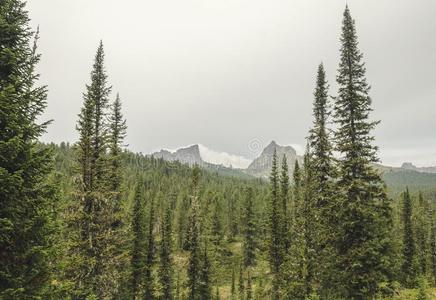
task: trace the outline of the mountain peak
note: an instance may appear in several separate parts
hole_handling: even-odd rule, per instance
[[[273,140],[265,147],[260,156],[251,163],[247,169],[247,173],[259,177],[268,177],[271,170],[272,164],[272,159],[274,151],[276,151],[277,155],[280,159],[279,160],[279,165],[281,165],[281,157],[286,156],[290,174],[292,174],[296,159],[301,161],[301,158],[297,156],[296,150],[291,146],[283,146],[279,145]]]
[[[273,151],[279,146],[273,139],[265,148],[264,151],[267,150],[268,152]]]
[[[204,162],[201,157],[198,143],[193,145],[178,149],[174,153],[167,150],[162,150],[151,155],[157,158],[161,158],[168,161],[177,161],[191,165],[198,164],[202,165]]]
[[[409,162],[404,162],[401,167],[401,168],[405,169],[409,169],[413,170],[417,168],[413,163]]]

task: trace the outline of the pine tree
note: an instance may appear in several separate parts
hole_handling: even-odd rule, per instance
[[[430,227],[428,221],[427,213],[428,211],[428,203],[424,199],[421,191],[418,196],[418,206],[415,211],[415,216],[414,217],[416,225],[415,224],[416,230],[416,252],[418,260],[419,266],[419,273],[424,276],[426,275],[428,270],[427,265],[428,257],[429,259],[428,252],[429,254],[428,245],[429,237],[428,235]]]
[[[92,100],[93,104],[93,119],[94,117],[92,144],[93,150],[92,163],[94,166],[94,181],[92,184],[98,189],[104,189],[107,183],[106,181],[107,163],[105,154],[107,150],[107,126],[106,122],[107,114],[107,110],[109,107],[109,97],[111,89],[107,82],[107,76],[104,64],[104,57],[105,57],[102,40],[101,40],[95,57],[95,61],[91,75],[91,85],[87,86],[86,96]]]
[[[323,65],[321,63],[318,68],[315,92],[314,92],[313,115],[314,116],[313,125],[309,132],[308,140],[311,151],[312,168],[316,179],[317,191],[319,196],[316,206],[321,207],[326,205],[330,195],[327,193],[331,191],[330,181],[334,175],[332,152],[332,147],[327,126],[330,113],[328,99],[328,84],[326,80],[326,76]]]
[[[189,221],[188,248],[190,253],[189,257],[188,266],[188,281],[189,299],[194,300],[198,299],[199,295],[199,276],[201,268],[200,237],[199,233],[200,229],[199,218],[199,205],[198,201],[199,193],[199,181],[200,171],[197,165],[195,165],[192,171],[191,198],[191,205],[189,215]]]
[[[378,122],[372,122],[368,120],[371,110],[371,99],[368,94],[370,88],[366,81],[364,64],[362,60],[363,56],[358,48],[357,36],[354,21],[347,6],[344,13],[341,41],[341,55],[337,79],[339,87],[339,92],[334,105],[334,120],[338,128],[335,133],[336,149],[341,155],[339,162],[339,190],[342,194],[338,219],[340,228],[336,236],[336,244],[338,255],[337,266],[341,276],[340,281],[344,296],[350,299],[359,299],[373,296],[377,293],[379,284],[391,281],[391,257],[390,252],[391,242],[389,238],[392,226],[390,204],[386,196],[385,187],[380,175],[371,164],[377,162],[377,147],[373,145],[374,137],[370,134]]]
[[[238,233],[238,221],[237,223],[238,217],[237,219],[238,213],[236,203],[236,195],[234,194],[229,197],[228,198],[228,230],[229,234],[228,234],[230,242],[231,241],[233,241]]]
[[[110,201],[108,214],[109,222],[112,228],[112,241],[107,255],[112,263],[111,269],[108,273],[112,274],[113,285],[122,288],[126,286],[126,278],[128,278],[129,263],[127,255],[122,255],[128,251],[128,242],[126,238],[126,233],[128,229],[124,221],[125,211],[123,211],[122,186],[123,179],[122,158],[121,158],[123,143],[127,129],[126,121],[123,117],[121,110],[121,101],[118,93],[115,100],[111,107],[111,111],[108,120],[108,124],[109,128],[108,133],[108,172],[107,176],[108,184],[108,197]],[[124,291],[118,290],[113,293],[117,295],[122,295]]]
[[[38,146],[38,138],[44,133],[49,122],[37,123],[46,106],[47,90],[45,86],[36,86],[39,76],[35,70],[40,58],[36,47],[38,34],[31,31],[24,1],[14,0],[0,1],[0,145],[0,295],[1,299],[32,299],[41,298],[50,276],[49,254],[51,250],[54,225],[51,209],[54,205],[56,192],[47,179],[53,168],[50,149]],[[34,39],[32,48],[32,36]]]
[[[221,207],[219,199],[215,197],[212,209],[211,224],[211,241],[214,247],[215,254],[219,254],[218,253],[221,247],[221,243],[223,238],[223,228],[221,214]]]
[[[173,299],[173,295],[172,291],[173,285],[173,281],[172,277],[173,271],[173,267],[171,255],[172,251],[172,218],[171,209],[168,203],[165,208],[164,216],[162,218],[161,232],[160,249],[160,262],[159,275],[160,283],[162,287],[162,295],[163,299]]]
[[[284,276],[285,282],[284,297],[287,298],[294,299],[305,298],[306,293],[304,284],[306,275],[306,262],[305,227],[306,216],[304,215],[305,207],[305,173],[300,167],[298,162],[296,160],[293,175],[292,203],[291,212],[291,225],[289,237],[292,242],[289,250],[286,254],[286,259],[284,269]]]
[[[255,265],[256,253],[255,255],[256,247],[255,237],[256,235],[256,225],[254,212],[253,201],[253,192],[252,188],[247,188],[246,195],[244,213],[243,250],[243,259],[245,267],[251,267]]]
[[[201,258],[201,268],[199,276],[198,289],[198,299],[205,300],[213,299],[212,298],[212,289],[210,279],[211,265],[208,256],[208,251],[207,242],[205,242],[205,245],[203,254]]]
[[[301,214],[300,216],[302,224],[302,228],[303,242],[301,246],[303,250],[303,268],[302,272],[303,276],[303,283],[306,297],[308,297],[312,292],[313,285],[315,280],[317,263],[316,260],[317,251],[316,246],[317,228],[316,211],[316,202],[314,186],[315,181],[314,176],[311,154],[310,150],[308,148],[304,157],[303,188],[303,193],[301,210]]]
[[[107,84],[107,77],[104,65],[104,53],[102,41],[100,42],[91,74],[91,84],[86,86],[83,106],[78,120],[77,129],[79,133],[79,140],[76,154],[80,179],[77,188],[78,208],[80,215],[72,219],[72,227],[78,227],[81,241],[77,245],[76,249],[72,249],[80,263],[72,262],[73,268],[77,270],[77,275],[72,272],[77,286],[74,293],[84,296],[103,298],[110,297],[116,293],[118,287],[116,266],[119,262],[115,259],[116,255],[117,234],[111,229],[115,222],[113,207],[111,199],[112,193],[110,189],[108,177],[109,164],[107,158],[107,135],[106,112],[108,105],[108,98],[111,89]]]
[[[178,249],[188,250],[188,244],[187,235],[188,231],[187,224],[187,219],[186,217],[189,211],[190,207],[190,201],[188,197],[184,196],[179,202],[177,206],[176,215],[176,219],[177,229],[176,227],[177,235],[177,243]]]
[[[137,183],[135,187],[132,222],[133,244],[131,256],[132,288],[132,299],[139,299],[141,286],[144,282],[144,276],[143,272],[145,267],[145,254],[144,250],[146,245],[146,230],[145,225],[146,221],[145,210],[145,201],[143,181],[141,178]]]
[[[415,270],[415,266],[414,262],[416,253],[416,248],[412,222],[412,203],[408,188],[403,194],[403,210],[402,214],[403,228],[403,260],[401,268],[403,277],[403,282],[405,285],[410,287],[414,284],[416,275]]]
[[[310,156],[312,177],[313,199],[314,220],[316,223],[313,230],[316,230],[314,243],[316,243],[315,249],[318,262],[314,262],[318,267],[318,272],[316,281],[320,281],[321,285],[329,287],[333,277],[331,265],[335,258],[333,247],[333,238],[337,225],[335,222],[335,214],[337,207],[334,202],[335,200],[333,184],[335,175],[333,163],[332,146],[330,139],[330,133],[327,126],[331,112],[330,111],[328,99],[328,85],[324,68],[322,63],[318,67],[314,96],[313,109],[313,125],[309,132],[308,143],[311,150]]]
[[[121,166],[122,168],[121,153],[124,139],[126,136],[127,128],[126,121],[123,117],[121,110],[121,101],[118,93],[112,107],[111,113],[109,116],[109,149],[110,161],[109,180],[110,190],[113,194],[114,204],[113,202],[114,209],[114,213],[118,214],[114,227],[118,226],[121,221],[119,219],[121,196],[122,173]]]
[[[290,244],[289,230],[290,226],[289,218],[290,218],[288,205],[289,199],[289,172],[286,155],[283,155],[281,168],[280,183],[280,192],[282,216],[282,225],[283,245],[283,249],[284,253],[288,252]]]
[[[149,213],[148,217],[147,236],[146,240],[147,240],[145,261],[144,270],[145,274],[144,275],[144,299],[149,300],[153,299],[154,295],[154,288],[153,267],[155,260],[155,240],[154,236],[155,216],[155,205],[154,196],[150,197],[150,201],[148,209]]]
[[[272,276],[272,283],[273,299],[279,299],[280,295],[280,281],[281,283],[280,274],[281,276],[280,270],[283,260],[283,242],[281,228],[282,223],[281,210],[282,206],[279,200],[279,177],[277,167],[277,156],[276,149],[274,149],[270,179],[271,190],[269,208],[269,238],[268,242],[269,252],[269,258]]]
[[[298,219],[298,208],[301,204],[301,195],[302,185],[301,180],[302,182],[302,178],[301,170],[297,159],[295,162],[293,174],[293,185],[292,196],[293,202],[292,200],[291,215],[291,234],[290,232],[291,237],[290,238],[294,235],[295,235],[296,220]]]

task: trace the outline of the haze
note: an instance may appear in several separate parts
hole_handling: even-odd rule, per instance
[[[216,152],[225,152],[253,159],[273,139],[279,143],[304,145],[307,131],[312,121],[311,111],[316,68],[321,61],[325,64],[332,95],[336,94],[335,76],[339,58],[339,40],[342,15],[346,1],[327,1],[187,0],[179,1],[39,0],[27,4],[33,26],[40,25],[41,82],[49,86],[48,108],[44,117],[55,119],[45,136],[44,141],[76,141],[75,125],[82,102],[82,93],[87,83],[94,55],[100,38],[105,45],[107,70],[114,94],[120,92],[129,128],[127,140],[130,150],[147,153],[162,148],[172,149],[199,142]],[[366,61],[368,82],[372,85],[373,117],[382,121],[375,132],[383,164],[396,165],[408,160],[419,166],[436,164],[435,112],[436,94],[436,17],[436,1],[365,0],[347,1],[356,22],[361,50]]]

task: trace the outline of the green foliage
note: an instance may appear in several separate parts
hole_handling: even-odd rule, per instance
[[[304,293],[306,297],[312,293],[313,285],[315,280],[317,264],[316,257],[317,250],[316,247],[318,227],[317,228],[316,210],[317,212],[314,184],[314,177],[311,156],[310,158],[310,153],[307,149],[304,159],[303,184],[304,188],[301,206],[297,208],[300,210],[299,215],[299,219],[296,224],[300,225],[295,229],[301,232],[301,237],[298,246],[302,252],[301,275],[304,289]]]
[[[171,208],[167,203],[165,206],[164,214],[162,217],[161,231],[160,252],[160,259],[159,278],[162,289],[162,297],[165,299],[173,299],[173,281],[172,277],[173,275],[173,263],[171,255],[172,253],[172,217]]]
[[[254,196],[253,195],[253,190],[250,188],[246,188],[246,196],[244,208],[244,228],[243,235],[243,261],[245,267],[250,267],[255,265],[256,253],[256,229],[257,229],[254,212],[253,201]]]
[[[279,299],[280,295],[281,277],[280,269],[283,262],[283,244],[282,226],[283,222],[282,215],[282,204],[279,197],[279,176],[277,168],[277,156],[276,149],[274,149],[270,179],[270,187],[271,185],[269,208],[269,234],[268,238],[269,258],[272,276],[272,285],[273,299]]]
[[[287,159],[285,154],[282,159],[280,179],[280,192],[282,216],[282,224],[283,246],[283,250],[285,254],[289,251],[290,243],[290,228],[291,224],[290,219],[289,196],[289,189],[290,185],[289,178],[289,172]]]
[[[29,299],[42,298],[45,293],[50,293],[48,283],[51,278],[53,265],[51,261],[56,259],[56,252],[52,247],[54,240],[53,230],[57,230],[53,212],[58,209],[56,197],[57,193],[49,176],[53,168],[52,154],[49,148],[38,146],[38,138],[44,133],[49,122],[38,123],[46,106],[47,90],[46,86],[36,86],[39,76],[35,70],[40,58],[37,49],[38,32],[32,32],[29,25],[29,20],[24,1],[14,0],[0,1],[0,163],[0,299]]]
[[[146,245],[146,233],[145,198],[144,193],[143,180],[140,179],[136,185],[135,188],[132,223],[132,233],[133,235],[131,255],[131,272],[132,276],[131,285],[131,292],[133,299],[139,298],[141,288],[144,282],[145,256],[144,250]]]
[[[412,203],[410,195],[408,190],[406,190],[403,195],[403,224],[404,228],[403,235],[403,262],[401,267],[403,278],[403,282],[406,286],[410,287],[415,285],[416,280],[415,259],[416,251],[416,247],[414,233],[412,226]]]
[[[108,124],[107,119],[108,99],[111,89],[108,85],[104,64],[104,53],[102,41],[99,44],[91,73],[91,83],[87,85],[83,104],[77,125],[77,129],[79,133],[79,141],[76,146],[76,159],[77,165],[76,174],[78,178],[75,189],[76,202],[71,203],[71,209],[78,212],[70,215],[71,245],[70,251],[72,272],[66,272],[66,276],[75,282],[75,294],[79,297],[86,297],[95,296],[99,298],[105,298],[115,296],[118,292],[120,277],[120,266],[126,266],[127,262],[120,253],[122,243],[120,201],[121,203],[121,193],[120,188],[122,179],[120,165],[116,163],[119,159],[120,147],[123,138],[122,119],[121,113],[117,111],[117,117],[109,119],[119,124]],[[109,140],[107,132],[111,133]],[[107,129],[111,125],[112,131]],[[81,261],[77,265],[75,260]],[[108,141],[114,142],[110,145]]]
[[[147,223],[148,221],[147,232],[146,242],[147,241],[146,247],[146,251],[144,269],[144,297],[146,300],[153,299],[154,295],[154,281],[153,266],[155,262],[155,251],[156,253],[155,244],[155,238],[154,234],[155,222],[155,201],[153,196],[151,195],[148,207],[148,214],[149,212]]]
[[[245,290],[244,277],[243,266],[241,263],[239,271],[238,285],[239,299],[243,300],[245,295]]]
[[[212,288],[210,280],[211,266],[208,256],[208,252],[207,243],[205,245],[203,254],[201,258],[201,268],[199,276],[198,289],[198,299],[205,300],[212,299]]]
[[[235,271],[235,267],[233,265],[232,270],[231,287],[231,299],[236,299],[236,287],[235,283],[236,279]]]
[[[430,260],[431,272],[432,282],[434,286],[436,283],[436,225],[434,219],[434,215],[432,207],[432,205],[430,205],[429,213],[428,218],[429,216],[430,228],[430,247],[429,245],[430,253]]]
[[[424,277],[419,280],[419,286],[418,295],[416,299],[419,300],[428,300],[429,298],[427,292],[427,283]]]
[[[391,277],[391,242],[389,237],[391,233],[391,218],[390,205],[385,192],[385,187],[380,175],[371,164],[377,162],[377,147],[373,145],[374,138],[371,134],[377,123],[368,120],[371,110],[371,100],[368,94],[370,88],[366,81],[364,64],[362,60],[363,56],[358,48],[357,36],[354,22],[347,7],[344,13],[341,41],[341,55],[337,79],[339,90],[334,107],[334,120],[338,128],[335,133],[336,149],[341,155],[338,163],[339,169],[340,209],[337,216],[337,220],[340,227],[337,233],[335,242],[338,255],[337,268],[340,275],[340,288],[345,297],[351,299],[360,299],[374,296],[377,292],[379,282],[389,281]]]
[[[253,298],[252,281],[250,273],[250,272],[248,269],[247,275],[247,279],[246,296],[245,300],[252,300]]]
[[[426,201],[436,199],[434,188],[424,189],[416,202],[406,190],[401,201],[391,202],[387,197],[384,183],[376,168],[377,158],[372,131],[378,122],[368,121],[372,109],[362,56],[358,48],[355,24],[347,7],[345,11],[341,39],[341,59],[337,79],[339,91],[334,104],[334,121],[337,127],[333,145],[329,128],[330,108],[328,97],[328,85],[323,65],[318,66],[313,107],[313,125],[309,133],[307,149],[302,167],[296,162],[291,190],[286,157],[278,170],[277,155],[274,151],[270,180],[254,179],[245,173],[205,164],[202,170],[122,150],[126,129],[119,96],[109,105],[110,91],[104,64],[103,44],[99,44],[91,74],[91,82],[86,88],[77,126],[79,140],[76,144],[40,145],[37,141],[48,123],[37,124],[37,119],[45,108],[46,87],[33,87],[39,77],[34,73],[39,57],[30,45],[33,34],[28,26],[29,19],[20,0],[0,1],[0,30],[2,43],[0,49],[0,192],[1,196],[0,213],[0,299],[210,299],[214,298],[249,299],[373,299],[396,291],[426,300],[426,277],[434,286],[436,278],[436,227],[432,205]],[[390,192],[395,198],[400,187],[410,181],[414,191],[435,182],[433,176],[389,170],[383,176],[392,186]],[[418,275],[422,277],[418,291],[403,291],[391,281],[400,279],[404,286],[414,286]],[[236,284],[235,263],[239,263],[239,279]],[[333,148],[341,155],[338,160],[332,159]],[[52,155],[56,169],[53,173]]]
[[[200,171],[197,165],[193,169],[192,173],[191,196],[191,205],[189,215],[189,226],[188,228],[189,232],[187,240],[188,240],[189,250],[190,253],[188,265],[188,281],[189,299],[193,300],[198,299],[199,295],[199,285],[201,268],[200,245],[200,235],[199,212],[198,194],[199,184],[199,175]]]

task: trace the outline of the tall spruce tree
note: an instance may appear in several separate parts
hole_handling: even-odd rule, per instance
[[[219,197],[215,197],[213,201],[213,205],[211,215],[211,224],[210,235],[211,233],[210,239],[214,248],[213,249],[216,255],[217,255],[221,248],[221,244],[223,237],[223,230],[221,214],[221,204],[218,198]]]
[[[161,232],[160,249],[160,261],[159,274],[160,284],[162,288],[162,291],[161,295],[163,299],[173,299],[173,264],[171,256],[172,252],[172,216],[170,204],[166,204],[164,214],[162,218]]]
[[[320,64],[317,71],[316,84],[314,95],[313,110],[313,125],[309,132],[308,143],[311,150],[310,156],[311,163],[313,198],[313,215],[315,219],[316,226],[312,229],[316,231],[314,244],[316,243],[315,249],[317,254],[317,261],[318,270],[317,279],[323,288],[329,287],[332,280],[333,274],[331,266],[335,259],[333,247],[334,235],[337,225],[335,222],[335,212],[338,208],[335,204],[334,185],[335,176],[332,151],[333,148],[330,139],[330,132],[328,126],[329,118],[331,114],[328,99],[328,85],[323,64]]]
[[[340,206],[337,217],[340,227],[335,239],[338,255],[337,266],[340,271],[340,285],[341,295],[349,299],[360,299],[374,296],[378,291],[378,287],[381,282],[388,284],[391,280],[391,261],[390,252],[391,242],[389,238],[392,225],[390,207],[385,191],[385,186],[379,174],[371,164],[378,161],[377,152],[377,147],[373,145],[374,139],[371,132],[378,122],[369,121],[369,115],[372,110],[369,94],[370,87],[366,81],[364,64],[362,60],[363,56],[359,50],[354,20],[350,14],[350,10],[346,7],[343,19],[341,40],[340,61],[337,79],[339,90],[334,107],[334,120],[338,128],[335,133],[336,149],[340,154],[338,187],[342,194]]]
[[[403,277],[403,283],[409,287],[413,286],[416,282],[415,258],[416,252],[416,247],[414,233],[413,229],[412,212],[412,202],[408,188],[403,194],[402,220],[403,222],[403,247],[402,252],[403,256],[403,260],[401,268]]]
[[[245,267],[251,267],[255,265],[256,253],[255,255],[256,247],[256,243],[255,239],[256,233],[256,225],[254,212],[253,201],[253,197],[254,197],[252,188],[246,188],[246,196],[244,206],[244,214],[243,219],[244,219],[243,242],[243,259]]]
[[[108,133],[106,120],[108,104],[108,99],[111,89],[107,83],[107,77],[104,65],[104,53],[102,41],[100,42],[91,73],[91,84],[87,85],[84,95],[84,102],[79,117],[77,128],[79,135],[79,141],[77,145],[77,161],[79,178],[77,188],[78,207],[79,215],[72,220],[72,226],[78,229],[80,237],[80,242],[76,243],[73,250],[76,254],[80,264],[73,263],[78,274],[72,273],[76,284],[75,293],[83,297],[92,297],[105,298],[110,297],[117,293],[118,284],[116,266],[118,262],[115,258],[117,254],[116,247],[112,246],[116,243],[117,236],[113,230],[114,220],[113,201],[110,201],[112,194],[108,180],[109,165],[107,158],[107,137]]]
[[[292,181],[293,181],[292,198],[291,209],[290,207],[291,213],[290,219],[291,221],[291,229],[290,238],[292,238],[295,233],[296,221],[299,216],[298,215],[298,208],[301,204],[302,177],[301,170],[301,169],[297,159],[295,162]]]
[[[106,123],[107,115],[107,110],[109,107],[109,96],[111,92],[111,86],[108,85],[106,72],[104,64],[104,59],[105,55],[102,41],[101,40],[95,57],[93,69],[91,73],[91,84],[87,86],[86,97],[89,97],[93,103],[93,114],[94,122],[93,127],[92,146],[93,150],[92,163],[94,167],[93,173],[94,177],[92,183],[96,189],[105,189],[107,184],[107,171],[106,152],[108,147],[107,142],[108,124]]]
[[[289,171],[286,154],[284,154],[282,159],[280,179],[280,192],[282,216],[282,225],[283,245],[283,249],[284,253],[288,252],[290,244],[290,236],[289,232],[290,228],[289,201],[289,184],[290,186],[289,177]]]
[[[146,227],[145,229],[146,222],[145,201],[143,180],[139,179],[136,184],[135,189],[132,217],[132,225],[131,225],[133,237],[131,255],[131,284],[132,298],[133,300],[140,299],[141,292],[141,288],[144,282],[145,257],[146,237]]]
[[[124,146],[124,139],[127,133],[127,129],[126,120],[123,118],[121,101],[118,93],[115,100],[111,106],[111,110],[108,119],[108,167],[107,177],[108,195],[110,206],[108,216],[111,220],[109,222],[112,228],[111,233],[113,235],[111,245],[107,255],[112,262],[111,271],[113,284],[115,287],[114,295],[119,296],[123,294],[126,287],[129,276],[129,261],[127,256],[122,254],[128,252],[129,243],[126,238],[126,234],[128,227],[124,221],[126,212],[123,209],[122,188],[123,180],[122,149]]]
[[[188,225],[189,230],[188,239],[188,245],[189,257],[187,274],[188,276],[188,281],[187,283],[188,287],[189,299],[194,300],[199,299],[199,284],[201,265],[200,238],[199,202],[199,189],[200,169],[196,164],[192,171],[191,198],[191,205],[188,218],[189,218]]]
[[[121,201],[121,195],[122,173],[121,167],[122,167],[121,153],[125,136],[126,138],[127,128],[126,121],[123,116],[121,111],[122,107],[119,95],[118,93],[111,107],[111,112],[108,119],[109,121],[109,156],[110,160],[109,179],[110,190],[113,194],[114,206],[114,212],[119,216]],[[119,220],[113,225],[115,226],[119,225]]]
[[[274,151],[272,161],[272,167],[270,177],[270,187],[269,217],[269,235],[268,240],[269,256],[272,278],[272,295],[273,299],[280,299],[281,274],[281,267],[283,260],[283,244],[282,227],[281,229],[282,221],[281,211],[282,206],[280,202],[279,191],[279,178],[277,162],[277,153],[275,148]]]
[[[304,239],[305,217],[303,211],[304,206],[305,186],[304,188],[305,178],[304,169],[302,170],[297,160],[296,159],[293,175],[292,197],[290,219],[291,220],[289,238],[291,241],[289,250],[286,254],[285,266],[283,275],[285,282],[284,297],[287,298],[294,299],[305,298],[304,284],[305,272],[305,244]]]
[[[50,275],[49,258],[53,225],[51,212],[55,199],[54,189],[47,179],[53,167],[50,150],[38,146],[38,138],[44,133],[49,122],[39,123],[38,119],[46,107],[47,90],[45,86],[36,86],[39,76],[35,70],[40,58],[36,46],[38,34],[34,35],[29,26],[29,20],[24,1],[14,0],[0,1],[0,145],[0,295],[1,299],[32,299],[41,298]],[[34,37],[34,42],[32,47],[32,37]]]
[[[303,292],[306,298],[312,293],[317,274],[316,274],[318,266],[317,263],[317,259],[318,255],[316,245],[318,233],[318,224],[316,218],[317,209],[316,204],[315,181],[312,162],[313,164],[311,153],[308,146],[304,158],[304,166],[302,179],[303,187],[299,218],[300,227],[302,238],[300,238],[301,244],[297,246],[301,248],[303,252],[302,261],[302,271],[301,269],[303,287],[304,287]]]
[[[155,201],[153,196],[150,196],[150,202],[148,208],[149,216],[148,214],[147,236],[146,240],[147,240],[145,260],[144,277],[144,300],[150,300],[154,298],[154,283],[153,268],[155,261],[155,243],[154,230],[156,218],[155,215]]]
[[[198,299],[204,300],[208,300],[212,299],[212,288],[210,280],[211,270],[211,264],[208,255],[208,250],[207,241],[205,241],[204,250],[202,254],[201,261],[201,267],[199,275],[198,290]]]
[[[416,248],[416,255],[418,259],[419,268],[419,272],[421,276],[427,276],[428,266],[427,268],[429,255],[428,245],[430,228],[428,221],[428,202],[424,200],[422,193],[423,192],[419,192],[418,199],[418,205],[415,210],[413,218],[414,218],[416,225],[415,224]]]
[[[308,140],[311,151],[312,168],[316,179],[316,192],[318,193],[317,206],[323,207],[329,199],[328,191],[330,193],[331,188],[329,183],[334,175],[332,149],[332,145],[330,139],[328,126],[328,119],[330,115],[330,112],[328,100],[328,85],[323,64],[318,65],[315,93],[314,91],[313,114],[313,125],[309,132]]]

